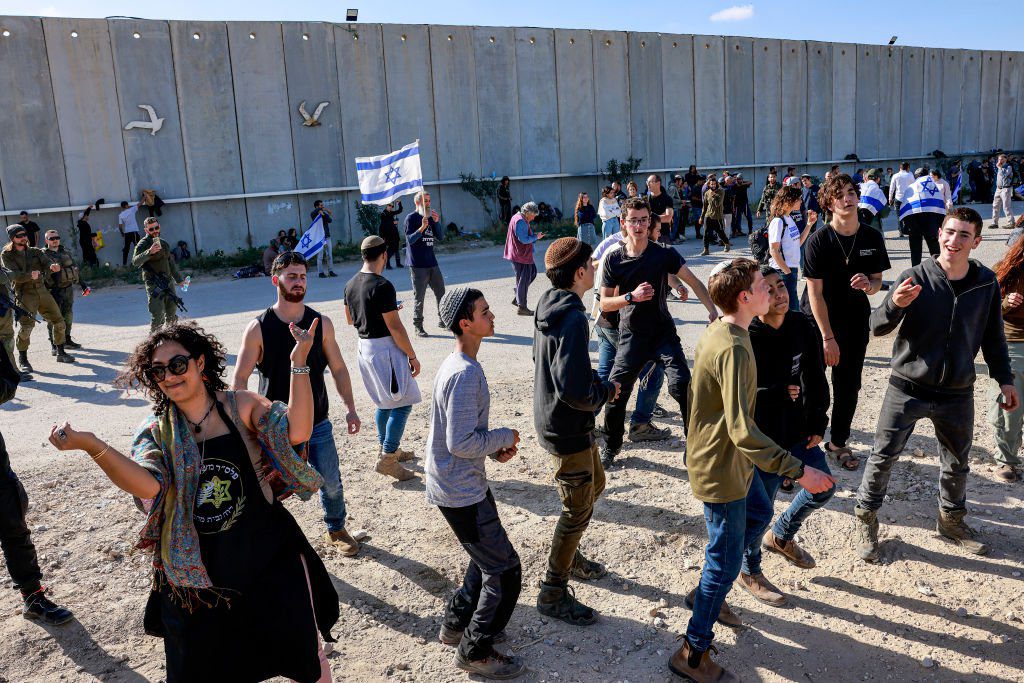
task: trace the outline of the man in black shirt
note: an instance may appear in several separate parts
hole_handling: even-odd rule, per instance
[[[306,288],[308,264],[299,252],[285,252],[276,257],[271,269],[272,282],[277,290],[277,301],[260,316],[249,323],[244,333],[233,377],[233,390],[246,390],[252,371],[258,367],[260,374],[260,393],[272,400],[289,402],[290,378],[297,368],[291,368],[289,356],[296,342],[289,329],[292,323],[307,330],[315,318],[320,320],[307,361],[306,371],[310,374],[314,408],[314,425],[308,445],[308,461],[325,479],[319,493],[327,529],[325,541],[347,556],[353,556],[359,552],[359,543],[344,529],[347,515],[339,466],[339,458],[328,413],[328,397],[324,378],[325,370],[329,369],[337,390],[347,407],[346,421],[349,435],[356,434],[360,428],[360,420],[356,412],[349,372],[338,346],[332,321],[326,316],[303,304]]]
[[[812,234],[805,244],[805,273],[807,284],[803,294],[802,310],[815,320],[822,340],[825,363],[832,368],[833,402],[830,439],[825,448],[845,469],[856,470],[860,462],[846,445],[857,405],[868,338],[869,295],[879,292],[882,285],[882,273],[890,267],[883,235],[859,223],[858,214],[859,190],[848,174],[836,174],[824,183],[818,198],[823,209],[832,212],[832,222]]]
[[[649,203],[652,220],[658,220],[661,224],[661,230],[659,241],[667,244],[671,243],[671,227],[674,210],[672,199],[662,187],[661,179],[653,173],[647,180],[648,193],[647,198]]]
[[[664,364],[671,396],[678,402],[684,421],[687,414],[686,403],[690,374],[672,316],[667,307],[668,284],[666,275],[675,275],[693,290],[708,310],[710,320],[716,319],[718,314],[705,286],[685,265],[685,260],[675,249],[649,241],[652,213],[645,198],[630,198],[622,206],[622,222],[626,229],[626,239],[621,248],[608,254],[605,260],[600,293],[601,310],[606,313],[620,311],[619,344],[610,379],[621,384],[621,391],[616,399],[606,406],[604,428],[608,439],[600,457],[606,468],[611,466],[622,445],[626,405],[638,374],[648,362],[660,360]]]
[[[19,214],[19,223],[25,227],[29,242],[29,246],[33,247],[37,247],[37,241],[40,228],[37,223],[29,219],[29,214],[25,211],[21,211]]]
[[[332,212],[324,206],[322,200],[317,199],[314,203],[314,208],[310,215],[311,222],[316,220],[317,216],[321,216],[325,239],[324,247],[317,256],[318,277],[322,278],[331,277],[336,277],[337,275],[333,270],[333,262],[331,238],[330,225],[333,220]],[[322,269],[326,261],[327,274]]]

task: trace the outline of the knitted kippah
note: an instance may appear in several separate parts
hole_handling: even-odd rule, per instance
[[[386,244],[385,241],[380,237],[376,235],[369,235],[361,242],[360,249],[363,251]]]
[[[546,269],[556,268],[568,262],[574,258],[580,250],[582,243],[579,239],[572,237],[563,237],[552,242],[545,254],[544,261]]]
[[[439,315],[441,324],[446,328],[450,329],[459,311],[463,305],[470,290],[468,287],[456,287],[449,290],[443,295],[439,304]]]

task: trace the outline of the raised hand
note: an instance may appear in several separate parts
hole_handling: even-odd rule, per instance
[[[914,284],[912,278],[908,277],[896,288],[892,295],[892,301],[895,306],[902,308],[906,308],[919,296],[923,286]]]
[[[305,365],[308,354],[315,339],[315,332],[319,323],[318,317],[312,323],[308,329],[304,330],[295,323],[289,323],[289,330],[296,344],[290,355],[291,362],[295,365]]]

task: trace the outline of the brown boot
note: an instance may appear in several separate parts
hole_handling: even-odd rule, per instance
[[[986,555],[989,551],[989,547],[978,539],[978,534],[974,529],[967,525],[964,519],[967,511],[946,512],[940,510],[937,526],[937,530],[939,534],[955,543],[971,553],[979,555]]]
[[[411,461],[415,459],[415,455],[413,451],[406,451],[399,448],[395,451],[399,462],[406,462]]]
[[[880,560],[878,538],[879,524],[877,518],[877,512],[873,510],[868,510],[857,505],[855,509],[855,516],[858,520],[857,529],[857,551],[860,558],[866,562],[875,563]]]
[[[701,256],[705,256],[709,255],[709,249],[705,246],[702,251],[701,251],[699,255]]]
[[[683,644],[673,655],[669,661],[669,667],[672,672],[688,680],[698,683],[740,683],[739,677],[724,669],[712,660],[709,652],[717,652],[713,645],[708,650],[701,652],[694,650],[688,641],[684,639]]]
[[[807,569],[814,568],[816,564],[812,556],[798,545],[794,540],[785,541],[777,537],[773,532],[769,531],[764,538],[762,546],[766,550],[780,554],[790,563],[800,568]]]
[[[762,573],[751,575],[745,574],[741,572],[737,580],[737,584],[748,592],[753,597],[760,602],[774,606],[780,606],[786,604],[786,597],[781,591],[768,581]]]
[[[728,627],[735,628],[740,628],[743,626],[741,618],[735,613],[731,609],[727,601],[723,601],[717,618],[717,622]],[[692,611],[695,601],[696,587],[684,599],[685,606]]]
[[[380,474],[393,477],[399,481],[406,481],[415,477],[414,473],[403,467],[398,461],[398,457],[397,453],[383,453],[379,459],[375,468],[375,471]]]
[[[329,531],[325,533],[325,539],[328,544],[333,546],[346,556],[351,557],[355,556],[360,550],[360,544],[343,528],[334,532]]]
[[[1020,480],[1020,476],[1015,466],[1007,464],[1003,464],[996,472],[996,477],[1003,482],[1010,483],[1016,482]]]

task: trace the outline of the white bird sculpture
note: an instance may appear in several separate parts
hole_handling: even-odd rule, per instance
[[[319,118],[324,109],[330,104],[327,101],[319,103],[312,116],[309,115],[305,108],[306,101],[301,101],[298,107],[298,111],[304,120],[302,126],[313,127],[321,125]]]
[[[147,112],[149,116],[150,121],[130,121],[124,128],[124,130],[129,130],[137,128],[144,129],[150,129],[150,136],[155,135],[161,128],[165,119],[161,117],[157,117],[155,110],[151,105],[142,104],[137,106]]]

